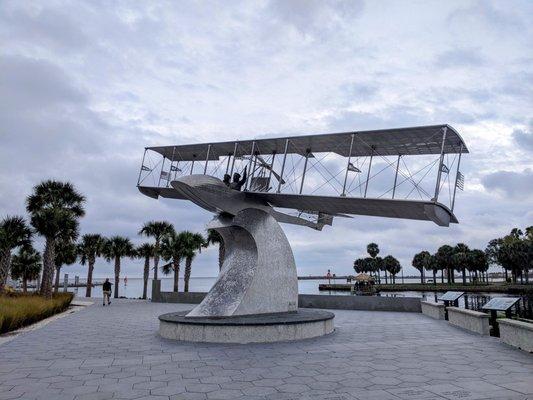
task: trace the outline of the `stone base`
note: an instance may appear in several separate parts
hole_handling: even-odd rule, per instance
[[[296,312],[224,317],[186,317],[187,312],[170,313],[159,316],[160,323],[159,334],[164,338],[184,341],[214,343],[267,343],[283,341],[291,341],[312,338],[328,334],[334,331],[333,319],[335,315],[329,311],[300,309]]]

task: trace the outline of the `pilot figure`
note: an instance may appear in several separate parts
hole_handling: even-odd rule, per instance
[[[230,188],[236,190],[240,191],[242,187],[245,183],[247,178],[247,167],[245,167],[242,178],[241,180],[241,176],[238,172],[233,175],[233,181],[230,185]]]
[[[231,183],[231,177],[230,175],[226,173],[224,176],[223,181],[224,184],[229,187]]]

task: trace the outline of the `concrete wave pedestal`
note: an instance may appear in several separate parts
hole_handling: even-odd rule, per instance
[[[232,215],[220,214],[208,225],[208,229],[214,229],[222,236],[225,247],[225,259],[217,280],[202,302],[189,312],[180,312],[161,315],[159,334],[163,337],[171,339],[196,342],[239,343],[290,341],[321,336],[332,332],[334,314],[325,311],[298,309],[298,288],[296,268],[292,251],[285,235],[278,223],[267,211],[255,208],[245,208]]]
[[[296,312],[223,317],[192,317],[186,316],[187,312],[170,313],[159,316],[160,323],[159,334],[165,338],[183,341],[213,343],[266,343],[307,339],[325,335],[334,332],[334,314],[330,312],[321,310],[300,309]]]

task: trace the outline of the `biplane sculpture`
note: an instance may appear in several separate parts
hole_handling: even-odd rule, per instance
[[[278,222],[305,226],[320,230],[326,225],[331,225],[335,217],[351,218],[356,215],[432,221],[442,227],[458,221],[453,212],[457,188],[463,190],[464,178],[459,169],[462,154],[469,151],[460,136],[449,124],[418,127],[272,138],[212,143],[153,147],[146,147],[138,180],[138,189],[149,197],[188,200],[216,215],[207,229],[216,229],[223,238],[227,255],[217,281],[202,303],[190,312],[188,316],[228,316],[293,311],[297,309],[297,275],[291,248]],[[248,177],[242,191],[231,189],[220,179],[224,175],[231,175],[247,167]],[[381,193],[369,196],[369,183],[376,180]],[[434,176],[434,190],[424,187],[423,179]],[[430,162],[422,167],[417,160],[430,157]],[[408,167],[406,159],[415,159],[415,166]],[[448,205],[438,199],[445,193]],[[385,170],[395,171],[386,179]],[[382,186],[389,177],[389,187]],[[442,189],[448,183],[448,193]],[[455,176],[450,176],[455,165]],[[159,161],[152,161],[155,154]],[[153,184],[147,184],[150,176]],[[417,194],[420,198],[408,198]]]

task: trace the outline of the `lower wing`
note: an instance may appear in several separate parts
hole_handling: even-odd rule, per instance
[[[340,214],[373,216],[432,221],[440,226],[449,226],[449,224],[458,222],[454,214],[444,205],[436,202],[426,201],[386,199],[342,197],[305,195],[257,192],[247,192],[246,196],[252,199],[265,202],[274,207],[311,211],[335,216]]]

